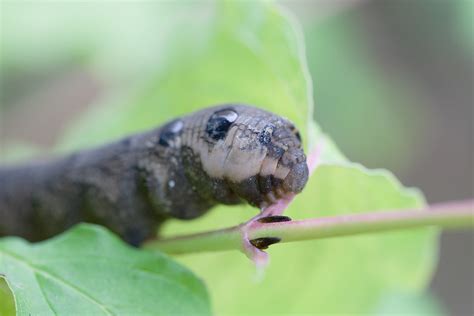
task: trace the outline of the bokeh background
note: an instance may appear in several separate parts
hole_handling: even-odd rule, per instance
[[[473,197],[473,106],[474,0],[375,0],[371,1],[353,0],[286,0],[279,3],[291,11],[302,24],[307,47],[308,62],[313,81],[316,120],[350,159],[372,168],[386,168],[394,172],[405,185],[421,188],[430,203]],[[83,113],[95,105],[102,96],[114,90],[126,94],[146,80],[152,70],[146,62],[156,57],[157,50],[145,49],[155,34],[139,33],[155,24],[143,18],[143,8],[152,5],[152,1],[145,1],[133,6],[125,2],[113,2],[100,6],[93,2],[84,2],[84,11],[68,12],[67,5],[58,2],[36,3],[23,1],[16,5],[2,0],[0,15],[0,159],[13,159],[34,152],[41,155],[53,149],[66,129]],[[471,231],[442,233],[439,265],[431,286],[433,292],[451,315],[474,315],[474,236]],[[82,25],[80,15],[100,13],[112,9],[117,18],[116,22],[104,20],[101,35],[95,32],[97,25]],[[109,49],[102,50],[99,56],[90,57],[99,36],[110,41]],[[205,2],[189,2],[189,15],[202,15],[202,21],[206,19],[206,11],[200,9]],[[54,22],[48,14],[53,10],[65,10],[66,14],[54,15]],[[169,39],[158,39],[160,45],[170,45]],[[130,42],[131,31],[141,35]]]

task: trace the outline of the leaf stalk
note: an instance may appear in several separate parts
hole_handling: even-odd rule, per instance
[[[256,222],[249,227],[248,234],[250,240],[269,237],[280,239],[282,243],[289,242],[346,236],[432,226],[448,229],[474,228],[474,200],[465,200],[438,204],[422,209],[387,211],[380,211],[368,213],[352,214],[301,220],[268,223]],[[177,254],[203,252],[233,250],[241,249],[242,241],[240,226],[235,226],[229,228],[201,233],[149,241],[144,247],[150,250],[157,250],[171,254]]]

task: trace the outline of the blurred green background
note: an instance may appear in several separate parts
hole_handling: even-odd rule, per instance
[[[308,64],[312,75],[316,119],[350,159],[373,168],[381,167],[391,170],[407,185],[421,188],[430,203],[455,199],[473,198],[473,101],[474,1],[416,0],[331,1],[327,0],[289,0],[279,2],[290,10],[302,24],[307,47]],[[172,37],[161,36],[151,29],[179,27],[184,20],[190,30],[194,24],[208,23],[208,12],[203,1],[187,2],[189,9],[176,18],[175,2],[168,2],[169,12],[162,12],[156,20],[152,1],[144,1],[134,5],[124,2],[103,3],[85,2],[74,10],[67,10],[68,3],[44,2],[40,4],[24,1],[18,3],[2,1],[0,49],[0,159],[12,154],[17,156],[46,153],[54,148],[62,139],[63,132],[83,114],[112,94],[116,98],[132,95],[148,83],[160,61],[172,58],[161,47],[174,45],[180,35],[175,32]],[[449,232],[442,235],[440,263],[432,285],[433,292],[453,315],[474,315],[473,298],[474,235],[470,232]],[[111,10],[114,20],[101,19]]]

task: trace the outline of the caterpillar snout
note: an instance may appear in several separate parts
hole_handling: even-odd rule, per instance
[[[263,203],[268,204],[273,204],[279,199],[291,194],[295,194],[301,192],[307,182],[309,173],[305,154],[301,148],[292,148],[285,152],[279,160],[275,160],[274,158],[266,158],[262,166],[262,170],[259,176],[259,188],[263,198]],[[272,172],[268,172],[268,165],[272,164],[274,165],[274,169]]]
[[[308,179],[309,171],[306,161],[297,164],[292,168],[287,176],[283,182],[283,187],[285,191],[292,193],[298,193],[302,191]]]

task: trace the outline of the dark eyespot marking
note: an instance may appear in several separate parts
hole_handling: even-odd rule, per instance
[[[209,136],[211,138],[215,140],[219,140],[224,139],[229,129],[233,122],[237,120],[238,116],[237,112],[231,109],[224,109],[216,112],[212,115],[207,123],[206,132]]]
[[[166,147],[169,147],[171,142],[175,137],[179,136],[183,128],[184,124],[182,120],[178,119],[175,120],[165,125],[162,130],[159,139],[159,144]]]
[[[264,145],[266,145],[270,143],[271,141],[271,137],[275,128],[273,125],[270,124],[265,126],[259,136],[259,142]]]

